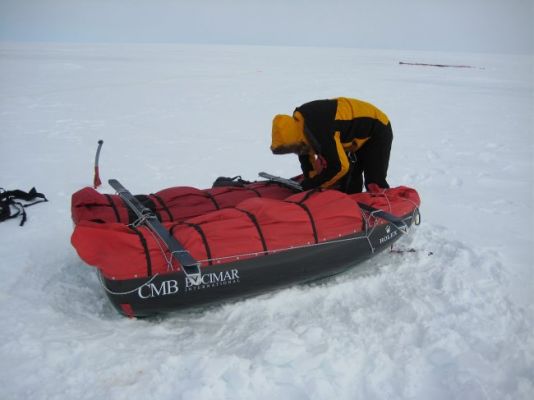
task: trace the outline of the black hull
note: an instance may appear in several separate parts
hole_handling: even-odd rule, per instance
[[[347,271],[389,247],[404,234],[392,224],[382,223],[368,229],[368,234],[342,237],[336,240],[309,246],[287,250],[224,264],[202,267],[202,282],[192,282],[187,280],[183,272],[179,271],[156,276],[151,279],[111,280],[101,277],[109,299],[118,311],[129,316],[141,317],[213,303],[218,303],[224,300],[242,298],[293,285],[320,279]],[[412,225],[413,214],[404,217],[407,226]]]

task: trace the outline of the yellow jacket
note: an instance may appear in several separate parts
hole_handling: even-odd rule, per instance
[[[380,110],[371,104],[360,100],[341,97],[336,99],[312,101],[296,108],[292,116],[278,115],[274,117],[271,150],[275,153],[283,153],[294,152],[298,154],[302,169],[306,179],[306,187],[331,187],[345,175],[349,169],[348,153],[357,151],[375,134],[379,133],[390,123],[388,117]],[[317,167],[318,160],[322,161],[324,168]]]

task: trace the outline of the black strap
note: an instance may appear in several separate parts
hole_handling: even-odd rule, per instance
[[[8,203],[3,201],[0,201],[0,221],[3,221],[9,219],[11,215],[11,211]]]
[[[306,192],[305,196],[299,201],[295,203],[301,204],[308,200],[311,196],[319,192],[322,192],[323,190],[322,188],[318,187],[317,187]]]
[[[181,222],[181,223],[173,225],[170,229],[170,234],[174,236],[174,229],[181,224],[186,225],[195,229],[201,238],[203,242],[205,248],[208,261],[208,265],[213,265],[212,259],[212,255],[210,247],[206,236],[204,232],[199,224],[190,223],[186,222]]]
[[[111,195],[107,194],[105,194],[106,197],[108,201],[114,212],[117,222],[121,222],[120,215],[116,206]]]
[[[32,206],[36,204],[48,201],[45,195],[36,191],[34,186],[28,193],[21,190],[15,190],[7,191],[0,187],[0,222],[18,217],[19,215],[22,216],[19,226],[23,226],[27,219],[27,215],[25,211],[25,208]],[[12,213],[11,207],[15,208],[16,212]],[[20,199],[21,201],[15,201]]]
[[[236,176],[231,178],[229,177],[218,177],[214,182],[212,186],[213,187],[243,187],[251,182],[244,180],[243,180],[241,176]]]
[[[48,201],[45,196],[45,195],[36,191],[34,186],[29,192],[25,192],[21,190],[17,190],[7,191],[0,187],[0,200],[4,201],[6,199],[17,199],[22,200],[26,202],[36,200],[34,199],[38,198],[42,199],[28,205],[32,205],[41,202]]]
[[[147,266],[147,276],[150,277],[152,276],[152,268],[151,259],[146,239],[142,233],[139,229],[132,225],[128,225],[130,229],[132,229],[138,236],[142,245],[145,254]]]
[[[260,238],[262,245],[264,253],[267,254],[268,250],[264,236],[259,223],[257,219],[254,214],[246,210],[238,208],[234,208],[238,211],[245,213],[249,218],[252,222],[256,228]]]
[[[246,190],[253,191],[257,196],[261,198],[262,196],[260,192],[256,189],[248,187],[245,187]]]
[[[20,227],[26,222],[27,218],[26,213],[22,204],[23,203],[12,201],[2,201],[0,204],[0,222],[9,219],[13,219],[22,214],[22,220],[21,218]],[[12,213],[11,207],[16,209],[16,213]]]
[[[174,218],[170,210],[165,203],[161,197],[155,194],[153,194],[149,195],[153,197],[157,200],[169,217],[169,219],[170,221],[174,221]]]
[[[314,219],[312,214],[310,210],[307,205],[304,204],[304,200],[305,202],[312,194],[317,193],[318,190],[312,190],[305,195],[303,199],[297,202],[293,201],[287,201],[285,202],[295,204],[301,207],[307,214],[309,218],[311,225],[313,233],[315,243],[319,243],[317,231]]]
[[[210,193],[206,191],[204,191],[205,196],[209,198],[212,202],[218,211],[220,208],[220,206],[213,195]]]
[[[312,214],[310,210],[306,205],[301,202],[297,203],[294,204],[296,204],[300,206],[300,207],[304,209],[308,216],[309,217],[313,232],[315,243],[317,243],[319,242],[315,222]]]

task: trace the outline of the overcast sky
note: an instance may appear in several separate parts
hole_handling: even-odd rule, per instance
[[[288,0],[45,0],[0,0],[0,41],[132,42],[222,43],[239,44],[329,46],[396,49],[534,54],[534,0]]]

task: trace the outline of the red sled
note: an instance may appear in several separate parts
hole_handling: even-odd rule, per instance
[[[336,190],[313,190],[301,192],[278,181],[245,182],[239,179],[219,178],[217,186],[204,190],[188,187],[173,187],[153,194],[133,196],[115,180],[109,180],[119,195],[101,194],[91,188],[85,188],[72,195],[72,215],[75,226],[71,241],[83,261],[97,268],[107,296],[118,311],[128,316],[145,316],[259,294],[279,288],[325,278],[348,270],[388,248],[420,221],[420,198],[415,190],[404,186],[384,190],[349,195]]]

